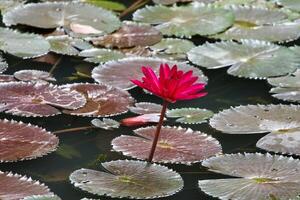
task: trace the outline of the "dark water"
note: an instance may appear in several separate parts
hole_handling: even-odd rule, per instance
[[[69,183],[68,178],[69,174],[75,170],[81,168],[87,168],[100,169],[100,161],[108,161],[127,158],[120,154],[112,151],[110,143],[112,139],[122,134],[131,134],[133,129],[124,127],[113,131],[107,131],[99,129],[95,129],[88,131],[84,131],[59,134],[60,142],[60,147],[57,152],[36,160],[4,164],[0,165],[0,171],[10,171],[29,176],[42,182],[49,186],[51,190],[65,200],[78,200],[84,197],[96,198],[96,196],[91,195],[74,187]],[[284,103],[272,98],[268,92],[271,87],[264,81],[243,79],[230,76],[226,74],[226,69],[210,70],[210,71],[203,69],[204,73],[210,78],[207,86],[208,96],[200,99],[189,101],[184,101],[171,105],[171,107],[197,107],[210,109],[216,112],[231,106],[254,104]],[[224,176],[206,171],[200,164],[195,164],[191,166],[179,165],[167,165],[181,174],[184,180],[185,186],[183,190],[175,195],[164,199],[173,200],[195,200],[214,199],[201,192],[197,185],[198,180],[203,179],[207,179],[220,178]],[[256,141],[263,136],[262,134],[252,135],[226,135],[216,131],[207,124],[185,126],[211,135],[219,140],[223,148],[224,153],[249,152],[261,151],[255,148]],[[9,115],[1,114],[1,118],[20,120],[24,122],[29,122],[44,127],[48,130],[53,131],[74,127],[89,126],[92,118],[63,115],[45,118],[29,118],[13,117]],[[70,82],[64,78],[75,72],[74,67],[79,65],[92,68],[93,65],[81,61],[80,58],[64,56],[54,72],[59,84]],[[11,74],[15,71],[22,69],[32,69],[49,70],[52,66],[48,64],[35,62],[28,60],[23,61],[17,58],[10,56],[6,56],[9,63],[10,67],[7,73]],[[130,92],[137,101],[144,101],[160,103],[160,100],[154,96],[146,95],[139,89],[133,89]],[[196,38],[192,40],[197,44],[203,43],[203,38]],[[118,120],[125,117],[133,116],[131,113],[117,117],[112,118]],[[79,79],[80,82],[92,82],[92,79]],[[130,4],[131,1],[124,0],[125,4]],[[168,125],[173,125],[172,121],[168,121]],[[112,199],[107,197],[101,197],[101,199]]]

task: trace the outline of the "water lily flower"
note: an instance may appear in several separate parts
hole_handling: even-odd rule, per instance
[[[193,76],[193,71],[184,72],[178,69],[177,65],[174,65],[171,69],[168,64],[161,64],[159,72],[159,78],[155,73],[151,67],[142,67],[142,71],[144,75],[142,81],[138,80],[130,80],[135,84],[140,87],[147,90],[157,96],[161,97],[163,100],[163,106],[160,114],[160,118],[157,126],[155,135],[149,155],[148,162],[152,162],[161,129],[166,112],[168,104],[170,103],[174,103],[178,100],[188,100],[203,97],[208,93],[202,91],[206,88],[204,83],[196,83],[199,77]]]

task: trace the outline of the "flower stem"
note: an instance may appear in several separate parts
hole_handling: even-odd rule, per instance
[[[168,102],[164,100],[163,105],[161,112],[159,121],[157,125],[155,136],[152,144],[151,150],[149,156],[147,160],[148,162],[152,162],[152,161],[155,151],[159,137],[162,125],[163,125],[163,123],[166,112],[168,104]]]
[[[149,2],[149,0],[138,0],[134,3],[120,14],[120,18],[124,17],[125,16],[134,11],[143,6]]]
[[[84,126],[86,127],[81,127],[71,128],[60,130],[52,132],[53,134],[57,134],[70,132],[74,132],[84,130],[86,130],[91,129],[96,127],[93,126]]]

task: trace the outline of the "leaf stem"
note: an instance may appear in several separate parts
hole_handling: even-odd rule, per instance
[[[79,127],[73,128],[64,129],[52,132],[53,134],[57,134],[70,132],[74,132],[84,130],[86,130],[91,129],[96,127],[93,126],[87,126],[83,127]]]
[[[120,14],[120,18],[121,18],[136,10],[141,7],[148,3],[150,0],[138,0],[134,3]]]
[[[58,59],[49,71],[49,74],[53,74],[53,72],[56,68],[62,59],[63,56],[59,56],[61,57],[59,58]]]
[[[168,104],[168,103],[165,99],[163,102],[163,106],[161,112],[159,121],[157,125],[155,136],[153,141],[152,144],[151,150],[149,156],[147,160],[148,162],[152,162],[152,161],[155,151],[158,141],[162,125],[163,125],[163,123],[166,112]]]

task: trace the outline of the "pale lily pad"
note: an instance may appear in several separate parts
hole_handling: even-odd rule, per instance
[[[115,198],[125,198],[129,197],[133,199],[149,199],[170,196],[180,191],[183,187],[183,181],[180,175],[167,167],[156,164],[151,164],[141,161],[117,160],[118,161],[113,161],[102,163],[102,165],[105,171],[98,171],[87,169],[80,169],[73,172],[70,176],[71,183],[83,190],[87,191],[93,194],[109,196]]]
[[[56,80],[49,72],[37,70],[19,70],[14,73],[14,77],[19,80],[22,81],[39,82],[45,82],[52,81],[56,81]]]
[[[152,24],[165,35],[173,35],[181,37],[189,37],[195,35],[210,35],[215,34],[221,32],[225,30],[233,24],[234,20],[234,16],[232,12],[219,8],[199,3],[200,2],[195,2],[185,6],[179,6],[167,7],[162,5],[152,6],[148,6],[137,11],[133,15],[134,20]]]
[[[60,200],[62,199],[55,195],[35,195],[33,196],[29,196],[22,199],[23,200]]]
[[[85,105],[86,101],[85,97],[79,93],[73,90],[67,89],[68,88],[63,89],[51,84],[36,82],[38,83],[24,82],[8,82],[6,83],[0,83],[0,111],[20,116],[33,117],[51,116],[52,115],[60,114],[60,111],[56,107],[68,109],[76,109],[81,107]]]
[[[36,195],[52,195],[54,194],[50,191],[48,187],[38,181],[35,181],[30,178],[9,172],[0,172],[0,199],[3,200],[19,200],[29,196]]]
[[[46,38],[47,40],[50,44],[51,45],[50,50],[58,54],[69,55],[76,55],[83,49],[87,49],[92,48],[92,45],[80,39],[70,37],[66,35],[60,35],[58,36],[49,36]]]
[[[43,28],[47,29],[52,28],[63,27],[71,30],[75,33],[80,34],[89,34],[102,35],[110,33],[119,28],[121,23],[117,17],[110,11],[87,4],[76,3],[72,2],[46,2],[44,3],[32,3],[20,6],[5,13],[3,17],[3,22],[8,26],[20,24]]]
[[[41,36],[33,34],[23,33],[18,32],[10,29],[4,28],[0,28],[0,49],[3,51],[19,57],[28,58],[37,57],[45,54],[49,52],[50,45],[46,39],[45,39]]]
[[[123,22],[123,26],[117,31],[109,35],[104,36],[92,39],[93,44],[97,46],[103,46],[109,48],[113,47],[122,48],[126,48],[138,46],[147,46],[155,44],[161,41],[162,37],[162,34],[158,30],[151,26],[150,25],[131,22]]]
[[[95,127],[107,130],[111,130],[119,128],[120,124],[118,121],[111,119],[107,118],[103,118],[103,120],[97,119],[93,119],[91,122]]]
[[[161,52],[168,54],[177,54],[186,53],[190,50],[196,46],[189,40],[173,38],[166,38],[164,39],[163,39],[158,43],[152,46],[150,46],[150,49],[154,51]]]
[[[162,106],[163,105],[154,103],[146,102],[138,102],[137,104],[136,102],[134,107],[129,107],[129,110],[134,113],[137,114],[143,115],[144,114],[149,114],[158,113],[160,114],[162,107]]]
[[[154,162],[167,163],[175,163],[188,164],[200,162],[205,159],[214,155],[222,153],[222,148],[218,141],[212,137],[198,131],[194,131],[190,129],[187,129],[179,127],[170,127],[166,126],[161,129],[160,135],[156,149],[153,159]],[[155,126],[151,126],[144,128],[137,129],[134,131],[137,136],[122,135],[116,138],[112,141],[112,145],[114,150],[123,153],[124,155],[143,160],[148,158],[149,154],[155,134],[156,128]]]
[[[87,103],[82,107],[78,109],[74,110],[65,110],[64,113],[80,116],[102,117],[106,117],[118,115],[122,114],[128,111],[128,107],[134,103],[134,100],[128,92],[114,87],[102,84],[76,83],[72,84],[64,85],[63,88],[65,88],[77,91],[86,97]]]
[[[13,8],[22,5],[20,4],[24,4],[24,1],[22,0],[1,0],[0,3],[0,9],[2,14]]]
[[[1,73],[5,71],[6,71],[7,67],[8,69],[8,64],[4,59],[2,56],[2,54],[0,54],[0,73]]]
[[[274,1],[280,5],[281,5],[285,8],[287,8],[295,11],[300,12],[300,1],[296,0],[272,0]]]
[[[176,62],[168,60],[156,58],[136,57],[129,58],[125,58],[115,61],[108,62],[93,69],[92,74],[93,79],[97,82],[106,84],[123,89],[127,90],[136,87],[130,80],[135,79],[141,79],[143,76],[141,69],[142,66],[151,66],[153,70],[157,72],[159,68],[160,64],[165,63],[169,64],[171,66],[176,64],[180,70],[186,71],[193,70],[193,75],[199,77],[198,82],[206,82],[207,78],[203,74],[201,70],[185,63]]]
[[[231,41],[212,43],[205,43],[205,44],[192,49],[188,54],[189,60],[195,64],[209,69],[213,69],[231,66],[227,72],[232,75],[241,77],[265,79],[269,77],[280,76],[293,72],[299,67],[300,57],[300,53],[299,55],[287,47],[277,45],[267,42],[255,40],[243,40],[239,43]]]
[[[199,183],[201,190],[213,197],[217,197],[223,200],[231,200],[266,199],[289,199],[296,198],[300,192],[299,172],[300,168],[300,161],[291,157],[287,157],[283,156],[266,154],[255,153],[255,154],[246,153],[244,154],[227,154],[211,158],[204,161],[202,165],[206,167],[210,171],[236,177],[235,178],[200,180]]]
[[[285,88],[275,87],[277,88],[272,88],[270,91],[270,93],[275,93],[272,96],[278,99],[280,99],[284,101],[296,102],[300,103],[300,87],[296,88]]]
[[[84,60],[88,62],[97,63],[104,63],[110,61],[117,60],[125,57],[126,56],[122,53],[118,51],[107,49],[91,48],[93,49],[88,49],[80,52],[79,55],[79,56],[86,57]]]
[[[206,122],[207,120],[208,119],[213,116],[214,113],[211,111],[206,109],[194,108],[177,108],[179,109],[174,109],[168,110],[166,116],[170,118],[179,118],[175,120],[177,122],[185,124],[198,124]]]

